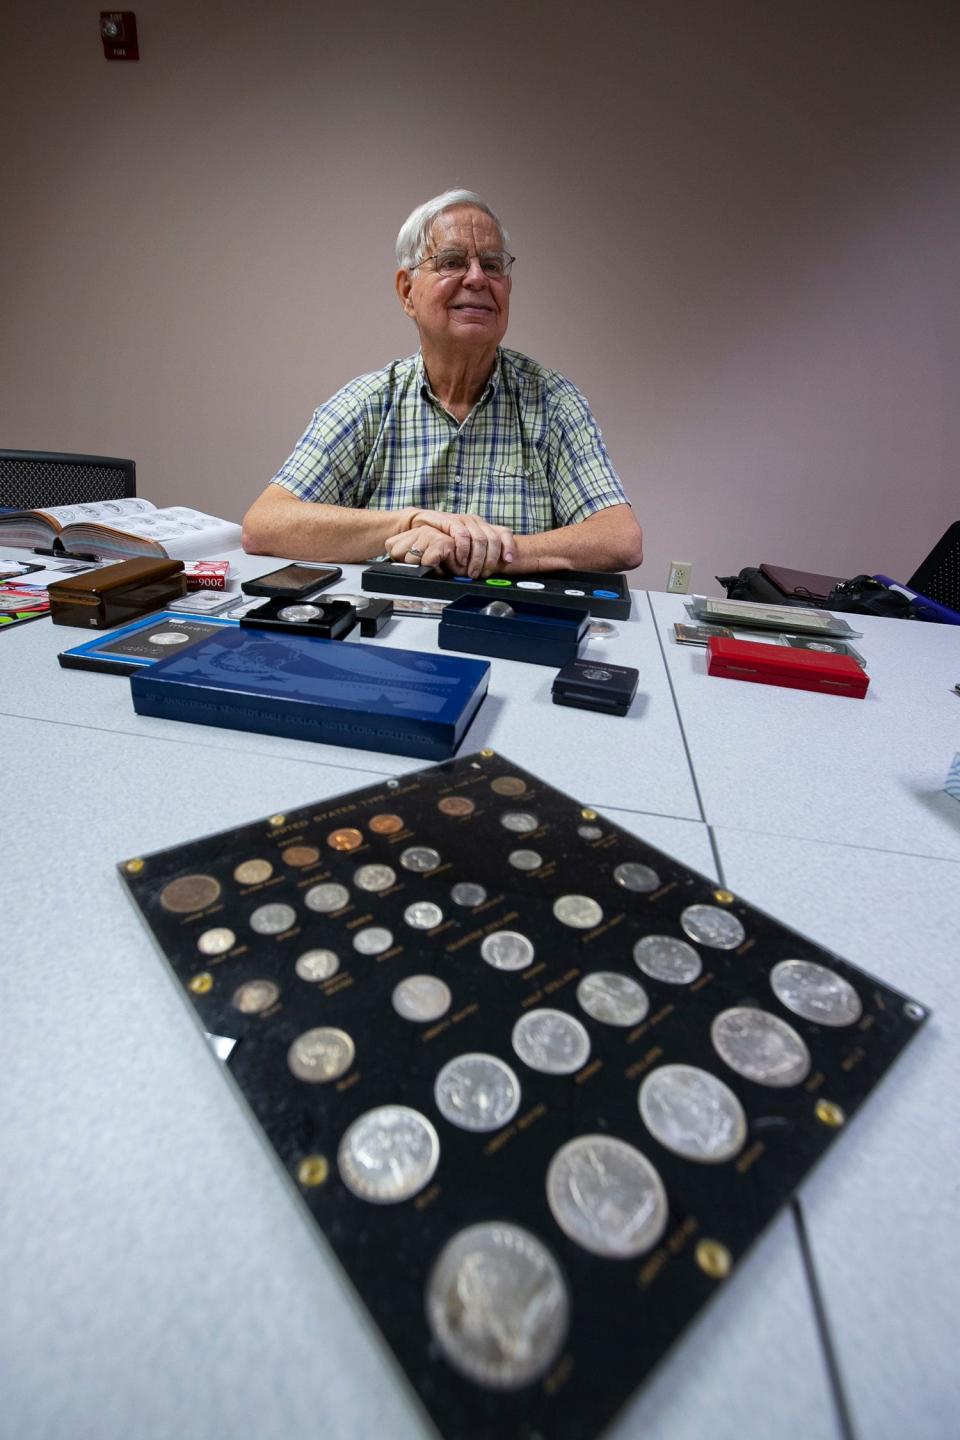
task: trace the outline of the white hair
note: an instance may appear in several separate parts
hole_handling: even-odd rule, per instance
[[[509,237],[500,219],[485,201],[474,192],[463,189],[451,189],[425,202],[414,209],[400,229],[396,244],[396,254],[398,266],[405,269],[412,268],[425,257],[433,224],[439,214],[456,206],[468,205],[485,213],[494,221],[500,232],[503,248],[509,249]]]

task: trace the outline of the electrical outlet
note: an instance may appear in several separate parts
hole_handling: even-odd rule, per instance
[[[672,561],[670,565],[666,590],[674,593],[685,593],[689,591],[692,562],[682,562]]]

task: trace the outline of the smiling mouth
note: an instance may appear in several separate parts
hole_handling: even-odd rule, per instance
[[[459,303],[450,308],[458,310],[467,310],[478,311],[486,313],[494,313],[494,307],[476,304],[466,303]]]

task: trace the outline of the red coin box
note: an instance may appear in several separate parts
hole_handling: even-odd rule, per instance
[[[779,686],[863,698],[869,685],[869,676],[850,656],[721,637],[711,637],[708,644],[708,675]]]

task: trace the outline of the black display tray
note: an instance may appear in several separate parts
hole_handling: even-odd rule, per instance
[[[506,760],[487,751],[120,864],[119,873],[207,1033],[216,1037],[229,1069],[309,1211],[365,1302],[442,1435],[459,1440],[586,1440],[603,1428],[738,1262],[820,1156],[829,1148],[926,1016],[927,1010]],[[439,1254],[457,1232],[484,1221],[519,1226],[548,1249],[563,1277],[570,1303],[569,1331],[543,1374],[516,1390],[487,1388],[454,1370],[426,1319],[425,1292]],[[657,1168],[666,1196],[666,1225],[657,1241],[633,1258],[600,1258],[567,1236],[548,1203],[544,1178],[557,1151],[574,1137],[624,1140]],[[747,1126],[738,1150],[720,1164],[682,1158],[649,1131],[637,1106],[644,1078],[672,1062],[697,1067],[722,1080],[741,1105]],[[439,1162],[425,1188],[399,1203],[369,1203],[346,1186],[337,1155],[347,1128],[369,1110],[389,1103],[411,1107],[429,1120],[439,1136]],[[740,1077],[713,1048],[711,1022],[731,1006],[764,1011],[790,1024],[810,1052],[807,1076],[779,1087]],[[445,1119],[433,1096],[436,1075],[452,1058],[479,1051],[505,1060],[521,1083],[520,1104],[510,1122],[491,1132],[472,1133]],[[640,972],[632,948],[650,934],[688,939],[692,904],[739,919],[745,936],[732,950],[694,944],[703,969],[690,984],[667,983]],[[863,1013],[842,1026],[810,1022],[793,1013],[772,993],[770,971],[785,959],[817,962],[853,986]],[[519,1018],[543,1007],[578,1018],[589,1034],[590,1056],[574,1074],[545,1074],[523,1062],[511,1045]],[[595,971],[611,971],[641,983],[650,1002],[647,1016],[628,1028],[602,1023],[580,1008],[577,985]],[[356,1059],[330,1083],[308,1083],[292,1074],[287,1053],[298,1036],[316,1027],[336,1027],[353,1038]],[[441,978],[453,994],[445,1016],[427,1024],[401,1019],[390,999],[399,980],[425,973]],[[531,964],[514,972],[494,968],[480,957],[484,938],[499,930],[519,931],[535,948]],[[594,1163],[586,1184],[613,1234],[634,1219],[602,1165]],[[477,1312],[467,1272],[450,1301],[486,1323],[506,1355],[522,1333],[501,1324],[496,1296]],[[299,957],[319,947],[335,952],[340,968],[325,982],[307,982],[294,969]],[[591,929],[558,920],[553,905],[566,896],[586,897],[603,911]],[[304,901],[316,885],[343,885],[347,902],[333,914],[316,913]],[[238,988],[256,980],[277,988],[262,1014],[237,1009]],[[642,893],[619,884],[614,873],[625,861],[654,869],[656,888]],[[293,916],[282,933],[261,934],[250,921],[266,906],[289,906]],[[396,881],[380,894],[358,888],[357,871],[370,864],[391,867]],[[444,917],[431,931],[411,928],[404,911],[415,902],[434,902]],[[440,861],[430,873],[411,872],[399,858],[411,847],[433,847]],[[378,954],[359,954],[352,941],[371,927],[387,928],[392,942]],[[472,908],[452,901],[451,888],[465,881],[485,888],[486,898]],[[521,848],[542,858],[538,869],[517,869],[508,857]],[[530,815],[526,831],[504,817]],[[537,1321],[533,1301],[522,1323]]]
[[[422,568],[400,564],[378,563],[364,569],[361,582],[363,590],[429,598],[454,599],[464,595],[482,595],[491,600],[517,600],[589,610],[592,615],[628,620],[631,613],[631,596],[625,575],[617,573],[566,571],[514,577],[493,577],[489,580],[472,580],[453,577],[437,572],[423,572]]]

